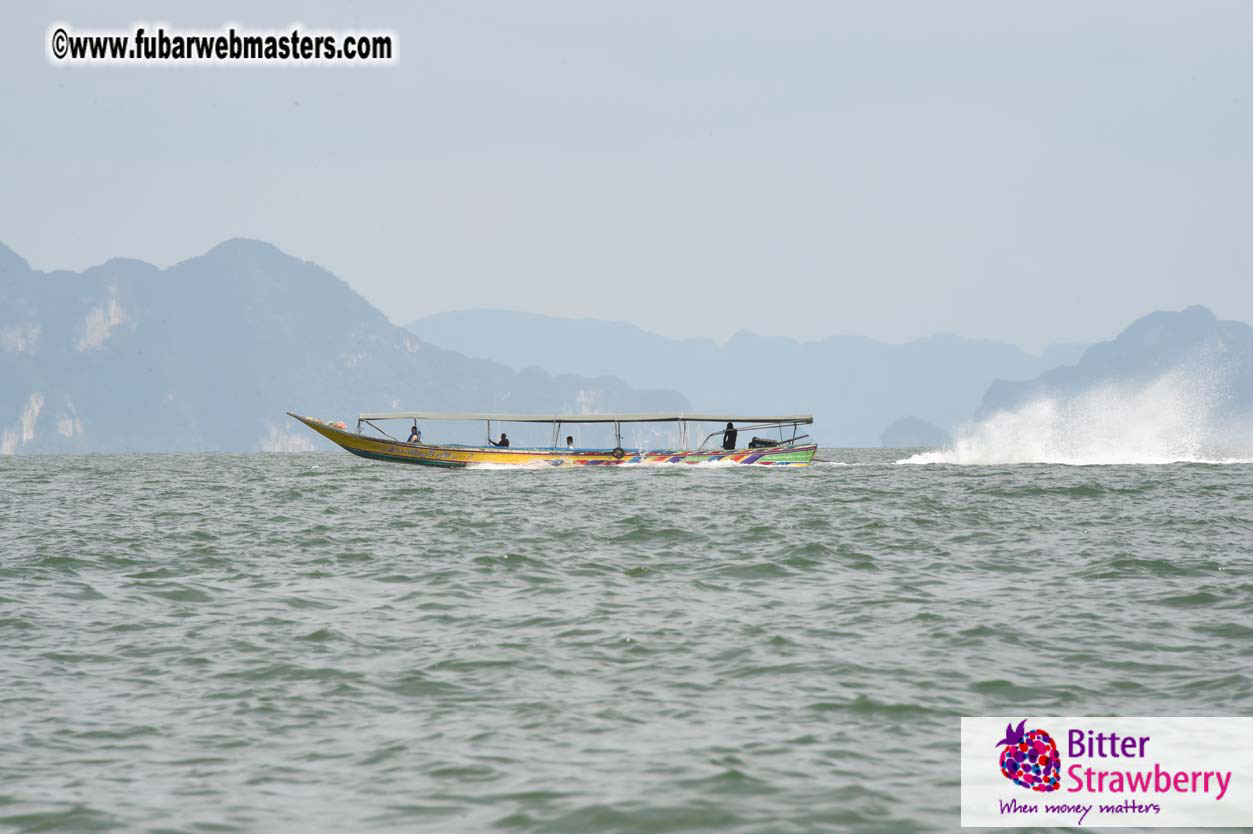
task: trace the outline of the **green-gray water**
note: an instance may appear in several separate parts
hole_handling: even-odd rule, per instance
[[[902,452],[824,450],[822,456],[847,463],[792,471],[689,467],[632,470],[440,471],[365,462],[343,454],[0,458],[0,830],[669,832],[674,831],[947,831],[957,829],[959,715],[1248,715],[1253,678],[1253,465],[955,467],[894,465]]]

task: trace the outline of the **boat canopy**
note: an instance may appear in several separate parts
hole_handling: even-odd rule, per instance
[[[697,413],[578,414],[551,415],[471,413],[391,412],[387,413],[361,413],[358,418],[359,422],[397,419],[416,420],[477,421],[537,423],[624,423],[649,422],[720,422],[776,424],[789,425],[808,425],[813,423],[813,415],[755,416]]]

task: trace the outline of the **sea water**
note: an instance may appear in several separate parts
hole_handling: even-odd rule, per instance
[[[828,463],[802,469],[695,467],[449,471],[367,462],[341,453],[26,457],[0,458],[0,831],[363,831],[663,832],[952,831],[958,827],[958,718],[963,715],[1243,715],[1253,706],[1253,465],[898,465],[911,451],[821,450]]]

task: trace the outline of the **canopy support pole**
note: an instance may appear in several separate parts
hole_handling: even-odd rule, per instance
[[[620,422],[616,421],[614,423],[615,432],[616,448],[621,448],[621,426]]]
[[[391,440],[395,442],[400,442],[397,438],[393,437],[369,420],[363,421],[381,434]]]

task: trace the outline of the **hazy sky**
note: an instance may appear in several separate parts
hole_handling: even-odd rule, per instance
[[[1253,3],[1126,2],[591,3],[372,3],[350,12],[337,3],[224,3],[30,3],[7,9],[0,33],[0,239],[41,269],[80,268],[120,255],[169,265],[235,235],[261,238],[332,269],[398,323],[437,311],[485,306],[628,320],[669,335],[726,337],[738,329],[811,339],[846,331],[897,340],[943,331],[1025,343],[1104,338],[1151,308],[1208,304],[1221,316],[1253,321],[1253,100]],[[386,28],[397,34],[399,61],[392,68],[52,67],[45,58],[45,28],[57,19],[79,27],[127,28],[140,19],[185,28],[249,27]]]

